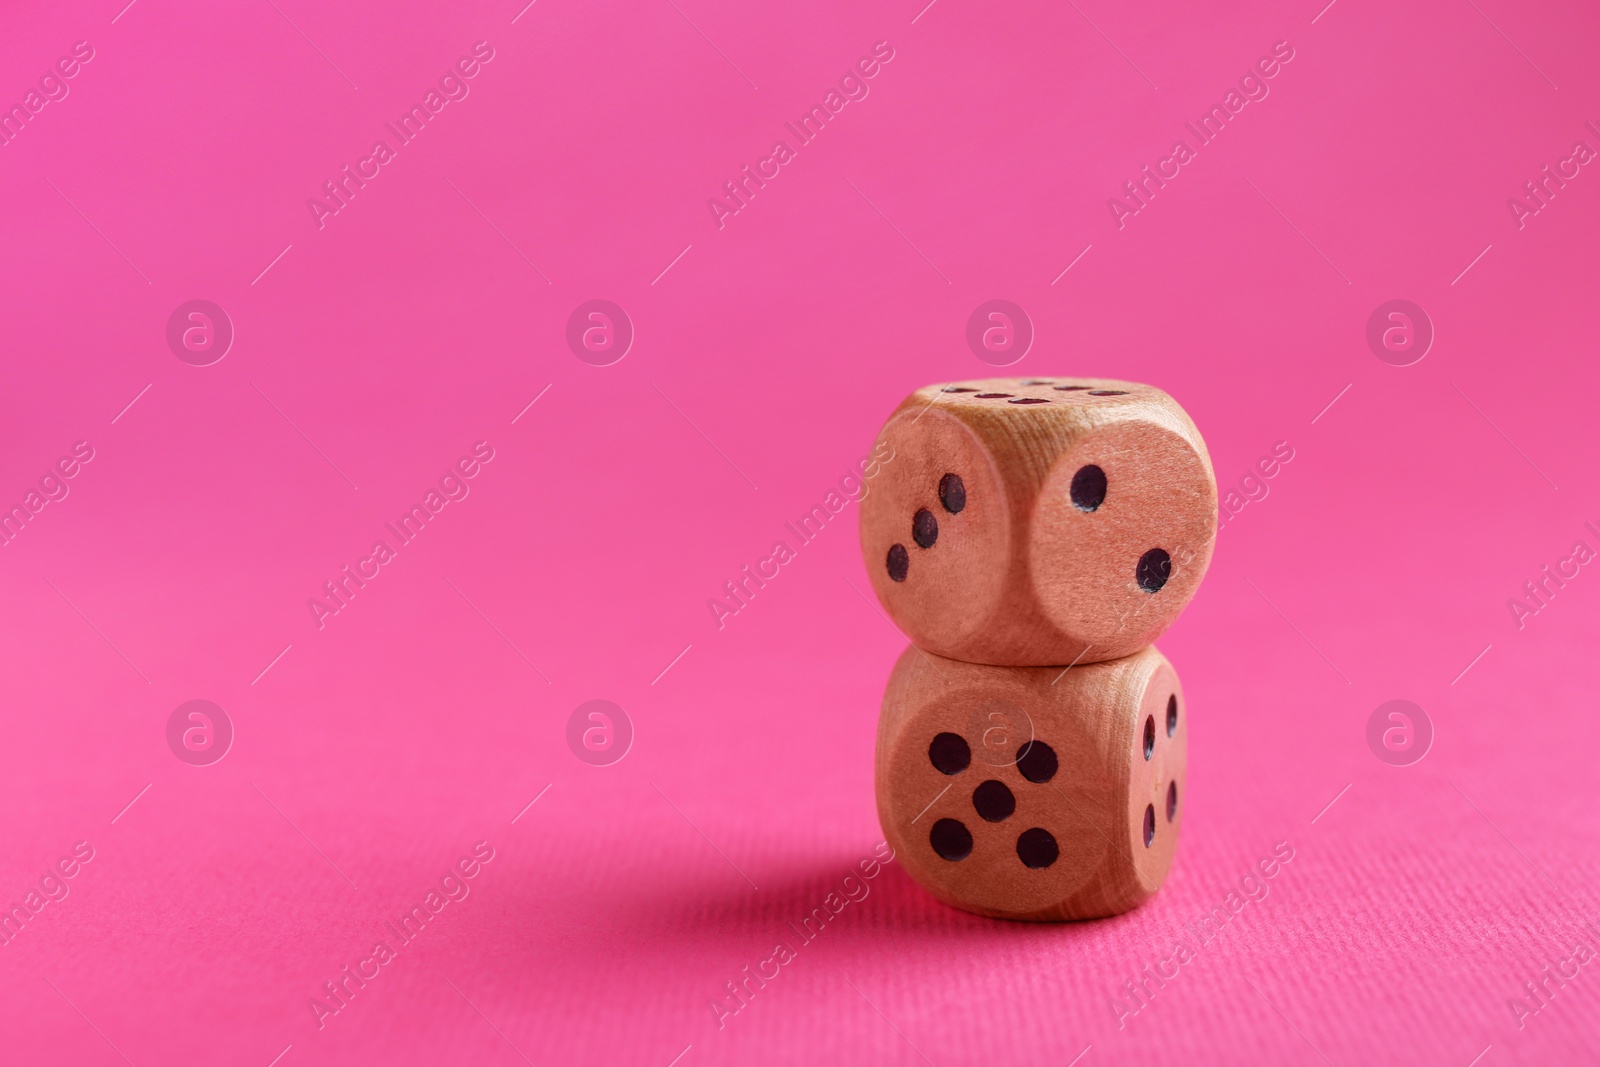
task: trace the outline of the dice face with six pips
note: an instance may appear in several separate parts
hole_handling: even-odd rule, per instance
[[[871,583],[889,615],[916,645],[955,659],[1007,666],[1085,664],[1125,656],[1148,645],[1174,621],[1191,598],[1209,564],[1216,533],[1217,495],[1210,459],[1192,420],[1168,395],[1148,385],[1099,379],[986,379],[920,389],[904,400],[879,435],[894,447],[895,460],[861,504],[861,539]]]
[[[958,662],[912,647],[899,658],[885,694],[876,747],[875,782],[881,824],[901,863],[917,882],[945,903],[986,916],[1033,920],[1082,919],[1116,914],[1134,907],[1159,889],[1173,860],[1185,793],[1187,707],[1175,670],[1154,646],[1113,662],[1062,668],[1009,668]]]

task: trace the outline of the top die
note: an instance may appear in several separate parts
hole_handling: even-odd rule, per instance
[[[1096,662],[1126,656],[1150,644],[1175,621],[1198,587],[1211,558],[1217,527],[1217,490],[1209,456],[1194,423],[1171,397],[1152,386],[1112,380],[1062,377],[982,380],[923,387],[904,399],[879,434],[893,454],[861,504],[861,544],[872,584],[887,613],[915,644],[952,659],[1006,666],[1038,666]]]

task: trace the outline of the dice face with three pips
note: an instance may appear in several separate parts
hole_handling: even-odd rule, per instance
[[[922,388],[904,400],[880,432],[897,456],[861,504],[861,539],[871,583],[889,615],[915,644],[949,658],[1006,666],[1085,664],[1126,656],[1150,644],[1174,621],[1193,595],[1209,563],[1216,533],[1217,495],[1211,463],[1197,429],[1177,403],[1159,389],[1135,383],[1081,378],[983,380]]]
[[[1083,919],[1117,914],[1135,906],[1158,890],[1172,862],[1185,796],[1187,709],[1177,674],[1154,646],[1118,660],[1069,668],[1002,668],[952,660],[912,647],[902,653],[887,687],[878,732],[875,773],[880,822],[899,860],[916,881],[943,902],[984,915],[1025,920]]]
[[[983,915],[1026,920],[1084,919],[1117,914],[1139,905],[1162,885],[1173,858],[1184,805],[1188,711],[1176,672],[1151,642],[1172,624],[1192,597],[1209,563],[1216,535],[1217,491],[1206,447],[1189,416],[1165,392],[1135,383],[1077,377],[969,381],[919,389],[900,404],[879,435],[896,457],[861,504],[861,539],[870,579],[888,614],[913,642],[893,669],[880,716],[875,763],[876,796],[885,835],[911,876],[944,903]]]

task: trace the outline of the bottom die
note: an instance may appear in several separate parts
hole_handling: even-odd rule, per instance
[[[1067,669],[1000,667],[949,660],[911,646],[898,660],[885,692],[876,745],[875,782],[880,821],[887,839],[910,875],[943,903],[986,916],[1027,920],[1066,920],[1111,916],[1137,906],[1159,889],[1172,863],[1185,799],[1187,709],[1176,671],[1154,646],[1118,660]]]

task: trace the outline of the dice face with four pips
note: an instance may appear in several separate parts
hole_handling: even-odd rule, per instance
[[[925,387],[907,397],[880,431],[896,456],[861,503],[861,545],[874,589],[891,618],[915,644],[949,658],[1005,666],[1085,664],[1124,657],[1150,644],[1176,619],[1196,590],[1211,557],[1216,532],[1217,494],[1211,463],[1198,431],[1181,407],[1161,390],[1137,383],[1066,377],[984,380]]]
[[[1083,919],[1117,914],[1136,906],[1160,888],[1172,861],[1185,803],[1187,708],[1177,674],[1154,646],[1115,661],[1064,668],[997,667],[951,660],[912,646],[898,660],[884,698],[876,746],[875,781],[881,826],[902,865],[918,883],[943,902],[981,915],[1024,920]]]

